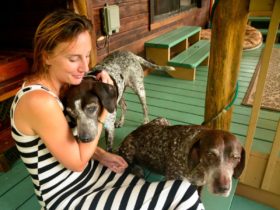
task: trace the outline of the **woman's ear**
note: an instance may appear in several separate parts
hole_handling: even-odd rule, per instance
[[[42,54],[42,61],[44,65],[45,63],[48,67],[50,65],[49,56],[49,54],[45,51],[43,51]]]

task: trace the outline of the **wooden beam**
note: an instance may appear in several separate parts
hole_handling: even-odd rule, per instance
[[[72,6],[75,12],[82,15],[88,17],[91,21],[94,26],[94,16],[92,11],[93,9],[91,2],[92,1],[84,0],[73,0],[72,2]],[[97,56],[96,37],[96,31],[94,27],[92,35],[92,49],[90,57],[90,67],[95,66],[97,62]]]
[[[280,149],[280,121],[279,119],[278,124],[275,137],[274,140],[271,151],[268,161],[263,179],[262,185],[261,188],[269,191],[272,179],[271,178],[273,174],[278,156]]]
[[[275,0],[275,1],[272,14],[265,46],[262,57],[261,58],[261,64],[260,71],[256,87],[256,91],[250,118],[249,125],[246,137],[245,148],[247,154],[250,154],[256,129],[256,127],[260,110],[262,97],[265,84],[266,76],[267,75],[269,62],[276,36],[276,32],[277,32],[280,20],[280,0]],[[247,168],[246,166],[248,161],[246,157],[246,161],[245,168],[241,177],[241,181],[244,181],[245,179]]]
[[[237,79],[239,71],[246,25],[249,11],[249,0],[239,0],[235,1],[229,0],[220,0],[217,4],[213,16],[211,41],[208,80],[207,85],[205,107],[205,120],[207,126],[220,129],[229,130],[232,112],[232,107],[226,112],[222,110],[231,102],[235,89],[237,83]]]

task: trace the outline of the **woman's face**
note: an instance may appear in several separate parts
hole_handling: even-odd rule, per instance
[[[89,32],[86,31],[78,35],[78,36],[74,41],[59,43],[52,53],[48,53],[45,57],[45,62],[49,67],[48,71],[50,76],[52,80],[57,82],[63,85],[66,83],[75,85],[80,83],[85,73],[89,71],[89,66],[88,68],[89,63],[91,47],[91,38]]]

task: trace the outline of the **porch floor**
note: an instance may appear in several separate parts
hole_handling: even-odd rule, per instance
[[[162,72],[154,72],[145,78],[145,84],[150,120],[160,116],[168,118],[172,124],[199,124],[203,123],[205,97],[207,78],[207,67],[197,67],[196,81],[189,81],[174,79]],[[40,208],[33,191],[33,186],[25,168],[21,160],[17,160],[13,165],[11,170],[5,173],[0,173],[0,209],[7,210],[17,209],[24,210],[33,210]],[[261,53],[261,48],[250,51],[244,51],[239,76],[239,91],[237,100],[235,101],[232,121],[231,126],[231,132],[238,136],[240,141],[244,143],[245,139],[251,112],[251,107],[240,105],[248,87]],[[280,112],[275,112],[262,109],[259,117],[253,146],[253,150],[269,154],[275,133],[278,120],[280,116]],[[116,134],[115,147],[117,147],[123,138],[130,132],[140,125],[143,119],[141,106],[137,97],[131,90],[127,90],[125,96],[128,108],[125,124],[123,128],[116,129]],[[238,205],[239,209],[245,209],[245,207],[251,202],[244,198],[238,196],[234,196],[234,191],[232,195],[233,199],[232,208],[228,207],[218,207],[215,209],[227,209],[236,210]],[[255,205],[261,207],[253,209],[266,209],[266,207],[260,204],[254,203]],[[267,210],[272,209],[267,206]]]

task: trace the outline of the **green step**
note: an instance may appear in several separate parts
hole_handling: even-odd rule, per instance
[[[169,48],[174,46],[185,40],[190,37],[201,31],[201,27],[195,26],[184,26],[179,28],[178,28],[167,33],[161,35],[149,41],[145,42],[145,47],[162,48]]]
[[[270,21],[270,17],[268,16],[251,16],[247,19],[251,22],[269,22]]]
[[[258,29],[263,35],[267,35],[268,33],[268,29]],[[280,35],[280,29],[278,29],[276,33],[276,35]]]
[[[203,61],[209,56],[210,52],[210,42],[207,40],[200,40],[178,55],[171,59],[168,63],[168,65],[180,67],[191,68],[195,68]]]

